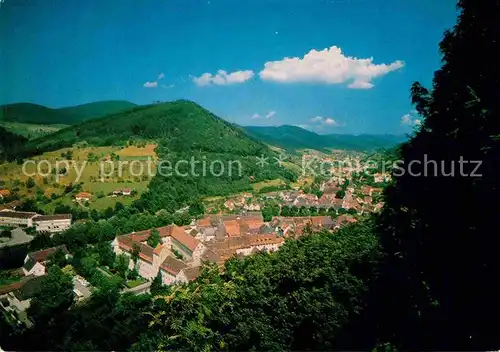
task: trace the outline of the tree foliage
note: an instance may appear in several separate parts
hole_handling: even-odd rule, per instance
[[[413,101],[422,121],[411,140],[402,146],[399,151],[405,173],[396,177],[395,182],[385,191],[386,205],[381,218],[382,243],[387,253],[387,261],[382,271],[381,284],[379,322],[382,327],[381,336],[387,340],[393,340],[404,349],[447,350],[453,349],[482,350],[498,348],[500,340],[491,322],[500,315],[499,288],[496,281],[500,273],[500,262],[497,258],[495,240],[498,215],[500,211],[500,142],[500,119],[500,73],[498,64],[500,52],[500,3],[496,1],[459,0],[460,14],[456,26],[445,33],[439,47],[443,56],[441,69],[435,73],[432,90],[428,90],[418,82],[413,85],[411,91]],[[421,161],[413,163],[410,175],[408,168],[411,161]],[[479,163],[476,176],[472,174]]]

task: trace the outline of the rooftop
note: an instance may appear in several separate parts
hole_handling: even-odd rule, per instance
[[[31,212],[20,212],[3,210],[1,211],[0,212],[0,217],[9,218],[14,218],[29,219],[34,217],[38,214],[37,213]]]

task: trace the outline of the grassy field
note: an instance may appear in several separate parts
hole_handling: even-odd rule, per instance
[[[89,208],[101,210],[114,205],[119,201],[125,204],[129,204],[147,190],[151,177],[156,171],[156,164],[158,159],[154,151],[157,145],[151,144],[143,148],[137,147],[102,147],[66,148],[34,157],[24,165],[13,163],[0,164],[0,182],[4,184],[0,186],[17,193],[22,197],[34,196],[41,190],[45,196],[51,198],[53,194],[58,198],[47,204],[43,205],[44,210],[51,211],[57,203],[76,205],[71,196],[63,194],[67,185],[82,183],[82,191],[88,192],[93,195]],[[135,197],[128,196],[107,197],[111,193],[118,188],[130,188],[136,191]],[[35,186],[30,188],[26,187],[26,182],[30,177],[34,180]],[[66,160],[66,156],[69,151],[72,155],[71,160]]]
[[[70,126],[68,125],[57,124],[51,125],[43,125],[23,123],[2,121],[1,120],[0,124],[8,130],[12,132],[23,136],[29,139],[34,139],[57,131],[61,129]]]
[[[129,288],[133,288],[138,286],[146,282],[146,281],[142,279],[139,279],[135,280],[131,280],[126,283],[127,287]]]
[[[260,191],[262,188],[267,187],[275,187],[285,185],[285,182],[281,179],[276,179],[272,180],[264,181],[252,184],[252,189],[253,187],[254,191]]]

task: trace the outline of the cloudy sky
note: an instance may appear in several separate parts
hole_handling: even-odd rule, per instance
[[[31,102],[53,107],[59,107],[101,100],[122,99],[140,104],[184,98],[193,100],[229,121],[245,125],[297,125],[321,133],[407,133],[421,122],[410,103],[409,90],[413,81],[418,80],[429,86],[434,71],[440,66],[438,44],[444,31],[456,22],[455,0],[330,0],[42,0],[5,0],[0,7],[0,69],[1,73],[0,103]]]

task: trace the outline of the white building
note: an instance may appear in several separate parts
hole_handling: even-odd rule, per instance
[[[69,258],[69,253],[65,245],[61,245],[63,246],[54,247],[30,253],[26,255],[22,269],[25,276],[33,275],[34,276],[40,276],[45,275],[46,271],[46,263],[50,255],[54,254],[58,249],[62,250],[66,258]]]
[[[33,212],[20,212],[5,210],[0,211],[0,225],[16,227],[33,227],[33,218],[37,216],[37,214]]]
[[[192,268],[201,264],[202,257],[206,248],[199,240],[187,233],[183,228],[175,226],[166,226],[157,228],[162,242],[154,249],[147,244],[147,240],[153,231],[149,230],[129,234],[116,237],[112,244],[115,254],[127,254],[130,257],[129,266],[130,271],[135,267],[141,277],[150,280],[154,279],[160,271],[163,284],[168,285],[177,282],[186,282],[193,276],[191,270],[186,273],[184,269]],[[134,251],[134,247],[138,249],[138,258],[136,264],[132,259],[132,254]],[[183,256],[181,259],[174,258],[179,255]]]
[[[33,218],[33,224],[37,231],[44,231],[52,233],[63,232],[71,226],[72,218],[71,214],[57,214],[55,215],[39,215]]]

